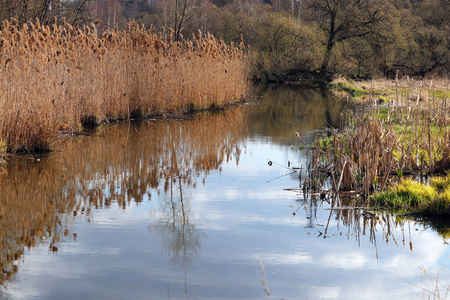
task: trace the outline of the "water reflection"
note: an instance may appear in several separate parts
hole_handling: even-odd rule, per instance
[[[209,171],[219,169],[222,164],[234,157],[238,160],[240,153],[239,144],[246,130],[245,125],[248,112],[238,107],[219,114],[204,114],[192,120],[178,121],[144,121],[139,124],[101,127],[91,136],[82,136],[66,140],[59,149],[46,158],[19,159],[8,164],[6,173],[0,175],[0,264],[1,270],[0,285],[18,271],[19,262],[26,247],[28,251],[38,243],[48,245],[50,251],[57,252],[60,240],[67,235],[76,238],[76,233],[70,230],[72,220],[83,216],[90,222],[92,209],[108,208],[114,203],[124,210],[132,203],[139,203],[146,199],[151,199],[152,191],[171,193],[170,202],[164,203],[160,222],[153,227],[161,235],[163,243],[172,254],[173,262],[182,258],[184,262],[200,251],[200,234],[195,226],[190,223],[191,214],[188,200],[183,198],[182,185],[195,187],[197,178],[208,176]],[[179,186],[179,195],[174,197],[174,185]]]
[[[149,190],[163,188],[164,192],[168,192],[172,180],[178,179],[189,185],[197,185],[196,178],[200,176],[207,176],[211,170],[218,170],[222,163],[228,161],[232,156],[239,157],[240,151],[238,144],[245,131],[244,123],[246,119],[245,110],[234,108],[219,115],[209,114],[204,114],[193,120],[177,121],[150,121],[131,126],[124,130],[109,126],[99,130],[96,135],[97,141],[92,143],[92,137],[86,137],[70,141],[64,145],[62,151],[64,155],[59,162],[71,165],[71,173],[76,175],[76,183],[75,188],[69,187],[70,191],[81,196],[83,203],[96,207],[109,207],[112,201],[124,208],[132,202],[140,202],[146,197],[150,197]]]
[[[307,224],[305,227],[318,230],[316,236],[324,239],[336,237],[344,237],[348,239],[354,237],[358,245],[361,246],[362,241],[365,237],[374,246],[376,258],[379,258],[378,248],[379,244],[383,242],[387,245],[392,242],[397,246],[401,245],[407,247],[412,251],[414,250],[413,237],[412,239],[411,228],[420,224],[425,228],[423,230],[431,229],[437,232],[442,238],[444,243],[447,244],[447,240],[450,235],[450,223],[446,220],[436,220],[424,218],[416,218],[399,214],[394,214],[390,211],[375,210],[359,206],[360,199],[351,197],[345,197],[338,200],[332,197],[325,199],[314,193],[310,197],[298,200],[300,205],[292,213],[294,217],[298,217],[299,211],[303,209]],[[318,216],[319,211],[329,211],[325,223],[322,221],[325,219]]]
[[[184,266],[189,265],[193,256],[198,255],[201,249],[201,241],[202,233],[196,224],[202,222],[196,219],[193,223],[194,214],[192,213],[189,201],[183,195],[183,187],[181,179],[170,182],[170,202],[163,202],[161,209],[151,212],[154,216],[159,221],[153,224],[149,225],[149,230],[157,232],[160,235],[163,247],[168,253],[172,264],[180,263]]]
[[[449,230],[424,220],[414,220],[379,211],[368,211],[356,205],[350,197],[337,202],[329,195],[303,194],[298,173],[292,174],[283,167],[307,165],[310,155],[297,147],[296,130],[306,139],[315,137],[309,131],[337,125],[346,104],[323,96],[320,91],[266,86],[261,92],[260,105],[237,107],[218,114],[204,114],[192,120],[176,121],[147,121],[136,124],[112,124],[99,128],[90,136],[71,137],[46,158],[21,160],[8,164],[8,173],[0,176],[0,224],[2,283],[13,282],[12,297],[51,299],[69,298],[78,299],[99,296],[110,299],[183,299],[187,298],[218,299],[260,299],[266,297],[261,282],[261,270],[256,258],[265,266],[268,284],[274,299],[325,298],[358,299],[365,296],[409,298],[411,286],[404,282],[420,278],[420,265],[430,270],[447,258],[448,251],[442,238],[447,236]],[[282,189],[295,185],[294,193]],[[274,161],[271,167],[267,162],[268,157]]]
[[[0,175],[0,263],[1,270],[0,284],[2,284],[18,271],[18,264],[26,248],[29,250],[38,244],[48,245],[49,251],[57,252],[60,240],[69,235],[69,224],[66,217],[60,213],[74,206],[75,202],[73,197],[61,198],[60,188],[65,184],[65,175],[64,168],[54,168],[52,164],[44,162],[39,163],[35,160],[31,159],[8,164],[7,169],[7,174]]]
[[[295,86],[275,85],[265,85],[259,87],[258,92],[261,96],[258,100],[263,104],[260,108],[260,112],[252,116],[252,122],[251,126],[255,127],[256,132],[269,136],[276,142],[290,145],[295,138],[295,131],[299,132],[303,136],[307,135],[313,131],[328,127],[339,128],[343,116],[347,110],[348,106],[344,101],[333,98],[329,92],[322,90],[300,88]],[[285,137],[293,137],[288,139]]]

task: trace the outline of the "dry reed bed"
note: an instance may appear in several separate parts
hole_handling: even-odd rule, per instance
[[[320,149],[317,143],[315,163],[314,168],[323,170],[331,176],[334,191],[353,191],[367,196],[376,191],[383,191],[405,175],[423,175],[442,174],[450,170],[450,130],[449,126],[450,112],[447,105],[447,97],[425,101],[406,101],[411,92],[407,91],[399,95],[395,95],[400,101],[389,101],[386,105],[373,107],[361,114],[354,114],[348,121],[347,127],[340,132],[335,132],[327,149]]]
[[[0,34],[0,126],[0,139],[7,147],[8,151],[29,150],[48,150],[60,131],[79,131],[82,123],[97,123],[111,119],[121,119],[133,116],[146,117],[157,111],[183,111],[213,107],[240,100],[246,95],[248,86],[247,82],[248,64],[243,45],[228,45],[209,35],[204,36],[200,33],[189,40],[174,41],[172,32],[156,32],[130,22],[126,30],[112,30],[105,27],[99,35],[96,25],[81,28],[59,23],[55,19],[51,25],[25,24],[19,28],[17,20],[2,22]]]

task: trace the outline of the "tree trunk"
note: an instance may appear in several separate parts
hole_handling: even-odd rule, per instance
[[[330,17],[330,27],[328,31],[327,47],[324,56],[320,70],[319,74],[321,78],[325,78],[328,72],[328,68],[331,56],[331,53],[333,48],[335,44],[336,31],[335,30],[335,22],[336,14],[337,13],[333,12]]]

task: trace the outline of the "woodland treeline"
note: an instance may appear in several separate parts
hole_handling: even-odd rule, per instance
[[[421,77],[428,76],[447,76],[450,70],[450,1],[446,0],[14,0],[0,0],[0,20],[15,18],[21,23],[39,20],[43,22],[54,17],[65,19],[66,23],[82,25],[101,20],[100,26],[124,28],[128,19],[134,19],[148,27],[172,29],[176,39],[189,38],[200,29],[204,33],[208,32],[228,43],[238,43],[242,40],[251,47],[254,66],[253,75],[255,79],[283,81],[288,79],[307,78],[330,78],[336,74],[356,78],[369,78],[379,76],[393,77],[397,74]]]

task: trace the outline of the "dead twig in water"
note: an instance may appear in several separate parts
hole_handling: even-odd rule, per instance
[[[261,281],[263,285],[264,290],[270,300],[271,297],[270,290],[267,283],[267,279],[265,273],[265,269],[262,263],[259,259],[256,259],[261,268],[262,276]]]

